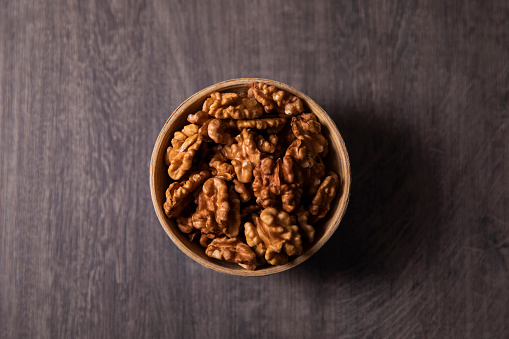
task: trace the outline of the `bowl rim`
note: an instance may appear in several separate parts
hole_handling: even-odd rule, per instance
[[[297,266],[313,256],[327,242],[337,229],[346,211],[350,199],[351,183],[351,170],[349,157],[345,143],[335,123],[325,110],[307,95],[296,89],[279,81],[261,78],[237,78],[219,82],[209,86],[195,93],[182,102],[171,114],[163,126],[157,137],[150,160],[150,169],[149,174],[151,195],[153,206],[159,221],[163,229],[177,247],[189,257],[201,265],[218,272],[235,276],[264,276],[282,272]],[[243,269],[232,269],[204,259],[194,252],[175,235],[167,224],[168,219],[163,209],[157,202],[157,195],[155,187],[156,162],[160,149],[168,145],[161,145],[172,124],[186,108],[194,103],[196,99],[204,95],[208,96],[214,92],[228,90],[229,85],[233,87],[252,84],[254,82],[262,82],[284,90],[301,98],[308,106],[312,105],[316,109],[320,110],[323,115],[318,118],[327,120],[330,135],[335,134],[340,148],[338,151],[340,166],[344,172],[340,177],[344,186],[343,193],[338,203],[338,210],[331,216],[327,222],[332,224],[320,239],[316,240],[306,252],[294,258],[286,264],[266,267],[252,271]]]

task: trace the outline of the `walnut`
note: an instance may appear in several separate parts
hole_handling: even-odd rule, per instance
[[[250,200],[251,200],[251,194],[250,192],[243,183],[236,179],[233,179],[234,187],[235,191],[239,194],[241,202],[246,202]]]
[[[246,222],[244,225],[244,230],[247,244],[252,248],[259,257],[264,257],[267,249],[267,247],[261,238],[258,231],[257,227],[250,222]]]
[[[251,223],[249,222],[244,224],[244,230],[246,237],[246,241],[249,246],[253,249],[257,256],[264,259],[268,263],[272,265],[285,265],[288,261],[288,256],[284,253],[279,253],[275,251],[272,247],[267,248],[260,235],[258,231],[258,228]]]
[[[301,184],[303,183],[302,171],[292,156],[286,155],[282,158],[281,169],[282,175],[285,183],[292,184],[294,183]]]
[[[322,179],[325,174],[325,167],[323,163],[320,158],[317,158],[318,161],[312,161],[312,166],[305,168],[301,168],[302,176],[306,178],[306,180],[304,183],[304,187],[306,190],[306,195],[310,197],[315,195],[322,181]]]
[[[249,90],[248,95],[249,97],[253,97],[263,106],[264,110],[268,113],[274,110],[279,113],[283,113],[287,115],[296,115],[302,113],[304,110],[303,103],[301,99],[282,90],[279,90],[274,86],[258,82],[255,82]]]
[[[337,192],[339,184],[339,177],[333,172],[329,172],[328,176],[324,179],[312,201],[309,210],[310,214],[313,216],[312,220],[314,222],[322,218],[326,215],[330,208],[330,204],[335,196]]]
[[[248,221],[244,226],[246,241],[251,248],[253,249],[257,256],[266,260],[269,264],[274,265],[282,265],[288,262],[288,257],[285,253],[281,253],[275,252],[273,248],[271,247],[268,249],[266,245],[263,241],[259,234],[258,228]]]
[[[215,142],[219,144],[224,144],[231,145],[234,141],[229,130],[230,126],[227,122],[217,119],[212,119],[208,125],[208,136]]]
[[[308,223],[309,213],[305,208],[301,206],[296,212],[298,220],[300,227],[303,231],[310,244],[314,241],[315,231],[314,227]]]
[[[285,263],[287,259],[282,252],[283,251],[289,256],[302,254],[302,242],[297,225],[292,225],[290,216],[285,211],[279,211],[274,208],[266,208],[261,212],[260,216],[254,214],[252,216],[256,226],[249,222],[244,225],[246,240],[249,245],[254,248],[257,255],[262,256],[272,265]]]
[[[226,158],[222,152],[216,151],[213,156],[208,165],[212,168],[212,175],[224,180],[230,181],[234,179],[235,175],[235,170],[233,166],[227,162]]]
[[[274,206],[276,205],[276,196],[280,194],[281,185],[280,174],[280,166],[281,160],[274,161],[272,158],[263,158],[260,162],[254,169],[253,174],[255,178],[252,185],[254,195],[255,195],[257,203],[264,208]]]
[[[254,220],[260,233],[260,236],[267,246],[268,249],[271,248],[277,253],[281,253],[281,245],[286,254],[290,256],[302,254],[302,248],[301,237],[298,231],[298,226],[291,224],[291,218],[289,214],[283,211],[279,211],[275,208],[266,208],[261,212],[260,217],[254,217]]]
[[[202,110],[208,113],[212,110],[216,110],[222,107],[226,108],[234,104],[241,99],[241,95],[237,93],[226,93],[214,92],[210,97],[205,100],[202,106]]]
[[[202,137],[203,141],[210,142],[212,142],[213,141],[209,135],[209,126],[212,119],[209,119],[199,128],[197,134],[198,134]],[[204,144],[206,144],[205,142]]]
[[[283,160],[279,159],[275,161],[271,158],[266,158],[262,159],[253,172],[255,178],[252,185],[254,194],[256,198],[256,202],[261,206],[265,208],[275,206],[277,201],[277,195],[281,195],[282,207],[286,212],[291,213],[300,202],[303,191],[301,182],[295,184],[295,173],[300,174],[297,165],[294,164],[291,156],[285,156]]]
[[[304,184],[305,192],[307,196],[314,196],[321,182],[321,178],[325,175],[325,171],[323,163],[320,158],[316,158],[316,160],[307,156],[307,148],[302,144],[302,140],[298,139],[297,138],[287,150],[286,154],[283,158],[283,173],[285,176],[285,181],[289,183],[298,182]],[[296,175],[297,179],[292,178]],[[299,166],[295,166],[296,162]]]
[[[247,98],[245,94],[229,93],[223,93],[215,92],[204,102],[202,110],[212,116],[218,119],[253,119],[257,118],[263,114],[263,109],[257,101],[251,98]]]
[[[273,99],[273,95],[279,90],[274,86],[270,86],[266,84],[259,82],[255,82],[252,86],[248,91],[248,96],[256,99],[263,107],[266,113],[268,113],[274,110],[278,107],[276,102]]]
[[[255,82],[248,91],[248,96],[253,97],[263,106],[264,110],[268,113],[274,110],[279,113],[283,113],[287,115],[296,115],[302,113],[304,110],[303,103],[301,99],[282,90],[279,90],[274,86],[258,82]]]
[[[180,230],[184,233],[189,233],[194,230],[193,222],[192,221],[192,217],[187,217],[179,216],[177,219],[177,225]]]
[[[197,209],[197,211],[193,214],[192,219],[193,226],[201,231],[203,235],[207,235],[211,238],[215,238],[215,235],[220,235],[225,233],[226,227],[222,223],[218,223],[215,219],[215,212],[205,209]]]
[[[303,114],[297,117],[293,117],[291,123],[292,130],[296,138],[302,140],[303,145],[306,147],[307,151],[311,157],[316,157],[317,155],[324,156],[326,155],[328,148],[328,141],[321,133],[321,125],[318,121],[315,115],[311,113]]]
[[[205,251],[206,255],[220,260],[224,260],[244,265],[247,269],[254,270],[256,266],[256,255],[249,246],[244,243],[239,239],[235,237],[231,238],[225,237],[214,239],[207,247]]]
[[[290,155],[285,155],[282,160],[279,158],[279,173],[280,181],[279,194],[281,195],[282,209],[291,214],[300,202],[303,191],[302,187],[304,182],[301,168]],[[306,182],[308,179],[306,176]]]
[[[174,217],[178,216],[183,209],[192,201],[191,193],[194,191],[209,177],[210,173],[207,171],[202,171],[200,172],[191,174],[188,180],[181,182],[175,182],[170,185],[166,192],[166,201],[164,204],[164,208],[165,212],[168,217]]]
[[[234,166],[235,170],[237,176],[241,182],[246,183],[250,182],[252,178],[253,165],[251,162],[247,161],[232,160],[232,165]]]
[[[210,120],[210,117],[208,113],[203,111],[198,111],[197,113],[188,115],[187,119],[190,123],[195,124],[202,125],[209,120]]]
[[[174,137],[171,141],[171,146],[167,148],[164,159],[166,165],[169,166],[170,164],[170,160],[169,156],[172,151],[172,150],[180,148],[189,136],[184,133],[180,131],[178,131],[174,133]]]
[[[186,136],[190,137],[198,133],[200,129],[200,126],[195,124],[188,124],[190,125],[185,125],[182,130],[182,134],[183,132]]]
[[[271,136],[270,134],[267,141],[263,136],[259,135],[256,136],[256,142],[258,150],[265,153],[274,153],[277,149],[278,138],[277,136],[272,134]]]
[[[298,161],[299,165],[304,168],[307,168],[313,165],[313,159],[308,153],[307,147],[306,147],[301,139],[295,139],[290,145],[287,149],[285,155],[287,156],[291,156]]]
[[[272,248],[268,248],[266,251],[264,258],[269,264],[274,265],[282,265],[287,263],[288,261],[288,257],[285,253],[281,253],[275,252]]]
[[[250,120],[236,120],[236,126],[239,130],[242,129],[248,128],[262,130],[266,130],[270,134],[275,134],[281,131],[284,127],[287,121],[287,118],[274,118],[266,118]]]
[[[218,150],[222,151],[226,158],[230,159],[235,169],[236,174],[239,181],[244,183],[248,183],[252,181],[253,169],[260,161],[261,157],[261,153],[258,149],[255,141],[253,132],[249,129],[245,129],[235,138],[237,142],[230,146],[226,145],[222,146],[218,146]]]
[[[212,238],[205,234],[201,234],[199,241],[200,245],[206,248],[211,242],[212,240]]]
[[[198,126],[196,125],[188,125],[184,127],[183,132],[176,132],[172,141],[172,145],[167,150],[165,158],[165,162],[169,163],[168,173],[171,178],[178,181],[192,166],[193,159],[203,140],[201,135],[197,134],[198,130],[192,126]],[[196,133],[192,134],[193,133],[196,129]],[[185,134],[187,133],[192,135]]]
[[[303,191],[300,184],[283,184],[280,189],[281,193],[282,207],[286,212],[290,213],[294,211],[294,210],[300,202]]]
[[[285,91],[280,90],[273,95],[273,99],[279,107],[283,109],[284,114],[291,115],[297,115],[303,112],[304,108],[302,100],[296,96],[292,95]]]
[[[192,218],[194,227],[201,230],[202,234],[217,234],[215,235],[225,234],[228,224],[228,220],[230,209],[230,205],[228,199],[228,188],[226,184],[222,179],[216,178],[210,178],[204,183],[201,191],[198,196],[198,209]]]

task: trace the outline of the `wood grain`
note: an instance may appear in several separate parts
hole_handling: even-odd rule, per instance
[[[509,65],[509,3],[505,1],[310,1],[205,2],[195,1],[34,1],[0,1],[0,338],[51,337],[279,338],[283,337],[368,338],[504,338],[509,336],[509,190]],[[205,268],[189,259],[175,246],[160,227],[150,199],[148,171],[152,147],[170,112],[194,92],[225,79],[255,77],[279,80],[306,93],[333,116],[349,150],[353,176],[350,204],[339,230],[317,254],[297,268],[273,276],[258,278],[229,277]]]

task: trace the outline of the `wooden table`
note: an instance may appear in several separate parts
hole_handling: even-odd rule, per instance
[[[0,3],[0,337],[83,338],[194,338],[509,338],[509,2],[503,0],[470,2],[452,1],[214,1],[33,1],[19,0]],[[350,204],[338,231],[318,254],[295,269],[273,276],[258,278],[229,277],[202,267],[183,254],[164,233],[154,212],[149,191],[149,160],[157,135],[171,112],[190,95],[218,81],[242,77],[262,77],[281,81],[305,92],[330,113],[344,137],[352,160],[353,183]]]

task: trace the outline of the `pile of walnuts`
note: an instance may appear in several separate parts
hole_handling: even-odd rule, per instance
[[[175,218],[179,229],[188,235],[189,241],[199,241],[209,257],[236,263],[250,270],[264,264],[279,265],[286,263],[289,256],[299,255],[303,252],[302,236],[311,244],[314,240],[315,231],[312,225],[326,215],[339,186],[339,179],[336,173],[326,171],[322,159],[328,153],[328,142],[321,132],[321,125],[313,113],[304,113],[304,104],[300,98],[266,84],[257,82],[253,84],[247,93],[214,93],[204,102],[202,110],[188,116],[189,125],[176,132],[165,154],[165,162],[168,167],[168,174],[174,181],[166,191],[165,213],[170,218]]]

